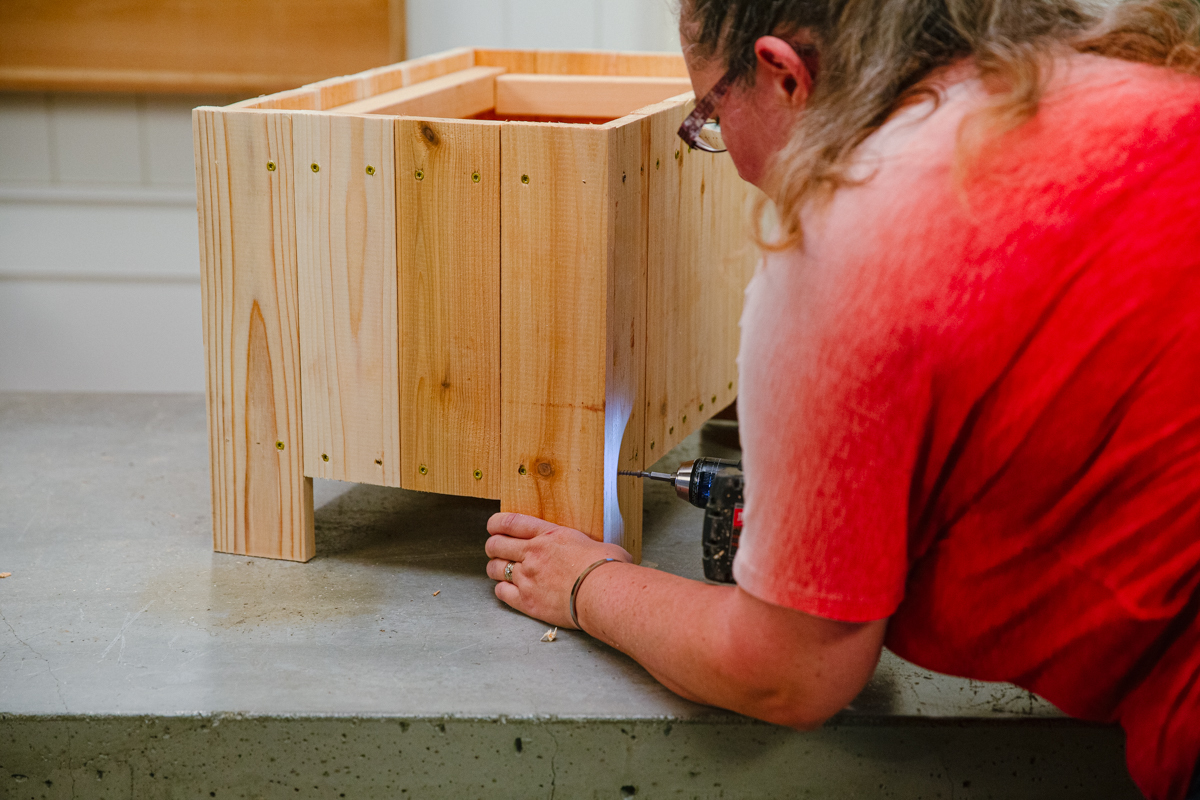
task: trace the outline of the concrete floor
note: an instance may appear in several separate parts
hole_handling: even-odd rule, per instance
[[[1065,720],[1053,707],[1015,687],[958,680],[922,671],[888,654],[862,697],[820,732],[796,733],[686,702],[657,685],[635,662],[580,633],[562,631],[554,644],[538,641],[547,628],[498,604],[484,572],[484,523],[498,503],[317,481],[317,558],[305,565],[212,554],[204,405],[199,396],[40,395],[0,394],[0,571],[13,574],[0,582],[0,797],[739,797],[1055,797],[1138,797],[1124,771],[1120,732]],[[668,488],[654,483],[646,491],[645,560],[660,569],[699,578],[701,512],[675,499]],[[733,453],[696,435],[662,460],[660,470],[697,455]]]

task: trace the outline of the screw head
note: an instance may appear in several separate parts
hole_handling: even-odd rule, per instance
[[[310,166],[312,173],[317,173],[320,171],[320,167],[318,163],[314,162]]]
[[[324,462],[328,462],[330,459],[328,455],[323,453],[321,457]]]
[[[714,405],[717,401],[717,396],[715,395],[714,394],[711,398],[711,401]]]
[[[479,172],[473,172],[471,178],[474,183],[479,183],[481,180],[481,176]]]
[[[276,445],[277,450],[282,451],[285,449],[285,443],[281,441],[277,441],[275,447]]]
[[[659,169],[661,164],[661,159],[656,159],[656,169]]]
[[[703,412],[704,408],[705,408],[705,404],[701,403],[700,402],[698,409],[699,411]]]
[[[688,419],[687,415],[683,415],[682,420],[683,423],[686,424]]]
[[[650,449],[653,450],[655,449],[655,444],[656,444],[653,440],[650,444]]]
[[[522,464],[518,469],[518,474],[522,476],[527,475],[527,470],[526,466]]]
[[[382,466],[383,463],[382,459],[376,459],[374,463],[378,466]]]
[[[374,175],[376,171],[375,167],[372,165],[367,165],[365,169],[366,174],[370,176]]]
[[[673,426],[669,428],[669,435],[670,435],[674,433],[674,428]]]
[[[524,184],[529,184],[530,180],[529,175],[524,173],[521,177],[521,182]]]
[[[622,183],[625,183],[626,181],[627,176],[626,173],[623,173],[622,176]]]
[[[277,167],[276,163],[273,161],[268,161],[266,167],[268,171],[272,172],[276,171]]]
[[[733,389],[734,385],[734,384],[731,380],[728,385],[728,389],[731,390]]]
[[[675,152],[675,158],[677,161],[680,157],[680,151],[677,149]]]
[[[477,469],[473,472],[474,479],[478,481],[482,480],[483,474],[481,470]]]
[[[428,470],[427,465],[421,464],[418,470],[421,475],[428,475]]]
[[[417,181],[422,181],[425,175],[423,171],[419,169],[415,171],[414,176]]]

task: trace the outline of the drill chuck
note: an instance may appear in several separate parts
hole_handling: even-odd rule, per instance
[[[711,458],[701,458],[681,464],[674,474],[650,472],[622,472],[618,474],[672,483],[678,496],[682,499],[699,508],[704,509],[708,506],[714,476],[722,469],[729,467],[741,468],[741,462]]]

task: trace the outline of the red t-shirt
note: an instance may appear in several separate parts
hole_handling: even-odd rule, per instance
[[[955,171],[957,133],[966,112],[979,107],[983,95],[976,80],[961,81],[944,90],[942,104],[906,107],[865,143],[855,163],[866,184],[838,191],[829,209],[806,215],[808,238],[803,251],[769,257],[747,291],[741,358],[741,416],[747,480],[744,535],[734,571],[741,588],[766,601],[841,621],[890,619],[887,647],[934,671],[1025,686],[1075,716],[1125,726],[1129,771],[1150,798],[1181,799],[1200,752],[1200,219],[1200,80],[1160,69],[1090,56],[1062,59],[1038,115],[978,157],[963,181]]]

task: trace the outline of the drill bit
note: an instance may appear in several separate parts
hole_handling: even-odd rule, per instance
[[[672,474],[652,472],[634,471],[619,471],[618,474],[624,476],[630,476],[671,483],[674,483],[676,476]]]

